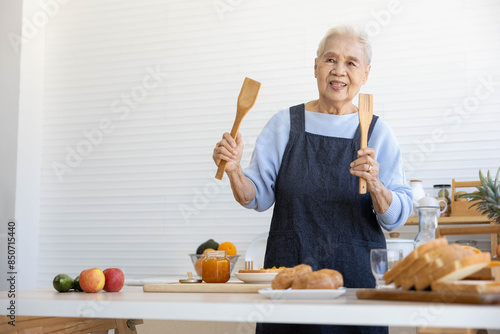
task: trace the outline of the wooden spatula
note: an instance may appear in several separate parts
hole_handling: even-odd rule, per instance
[[[361,138],[360,143],[360,149],[367,148],[368,133],[369,129],[373,116],[373,96],[370,94],[359,94],[359,104],[358,108],[359,110],[358,114],[359,118]],[[359,194],[364,194],[367,192],[366,179],[359,177]]]
[[[260,89],[261,83],[256,81],[249,78],[245,78],[245,79],[240,92],[237,103],[237,111],[234,123],[231,131],[231,135],[234,139],[237,136],[239,128],[244,117],[247,113],[253,106],[255,103],[258,93]],[[224,174],[226,164],[226,160],[222,160],[219,165],[215,178],[221,180]]]

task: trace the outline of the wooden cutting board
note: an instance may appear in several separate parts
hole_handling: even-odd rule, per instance
[[[175,283],[153,284],[143,285],[143,292],[166,292],[189,293],[256,293],[261,289],[272,287],[270,283],[264,284],[258,283],[254,284],[242,283],[206,283],[194,283],[190,284],[184,283]]]
[[[431,302],[448,303],[482,304],[500,304],[500,294],[483,294],[459,292],[458,291],[450,292],[422,291],[411,291],[375,289],[362,289],[357,291],[356,296],[360,299],[380,300],[403,301]]]
[[[462,281],[442,282],[436,282],[432,283],[431,289],[432,291],[455,292],[473,293],[480,294],[500,294],[500,282],[491,281],[485,280],[460,280]]]

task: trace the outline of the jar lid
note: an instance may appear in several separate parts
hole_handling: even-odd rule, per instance
[[[211,251],[206,251],[205,254],[206,257],[226,257],[226,255],[227,255],[225,250],[215,250]]]
[[[432,187],[436,188],[440,188],[451,187],[451,185],[449,184],[439,184],[435,185]]]
[[[202,281],[202,279],[196,279],[192,277],[192,272],[187,272],[188,276],[188,278],[186,279],[180,279],[179,282],[182,283],[201,283]]]

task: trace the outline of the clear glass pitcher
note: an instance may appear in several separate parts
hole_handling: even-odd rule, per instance
[[[440,215],[440,208],[432,206],[421,206],[417,208],[419,223],[419,231],[414,241],[415,248],[427,242],[435,239],[435,231],[438,225],[438,218]]]

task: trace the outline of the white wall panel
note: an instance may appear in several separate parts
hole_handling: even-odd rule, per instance
[[[9,241],[8,232],[9,223],[14,221],[16,209],[16,189],[18,150],[17,140],[19,133],[18,125],[19,117],[19,105],[21,56],[14,48],[8,37],[13,35],[18,37],[21,33],[21,23],[22,3],[3,0],[0,3],[0,34],[5,37],[0,40],[0,99],[1,103],[0,112],[0,196],[0,254],[2,258],[0,262],[0,290],[7,292],[10,288],[7,273],[10,272],[8,260]],[[18,223],[14,232],[18,233],[20,228]],[[17,256],[15,260],[19,260],[19,254],[10,254]],[[20,246],[19,241],[14,246]],[[14,269],[19,270],[19,266]]]
[[[372,38],[374,54],[369,82],[361,91],[374,94],[375,111],[392,127],[401,145],[409,179],[422,179],[428,191],[436,183],[450,183],[452,178],[467,180],[477,178],[477,169],[494,170],[500,165],[500,73],[498,65],[500,28],[500,7],[496,1],[399,1],[399,13],[381,19],[391,2],[362,0],[348,3],[340,1],[223,1],[232,10],[219,12],[212,1],[161,1],[95,0],[67,3],[46,28],[43,152],[41,203],[39,285],[44,287],[59,271],[74,275],[86,267],[122,267],[128,277],[162,276],[193,270],[187,254],[208,238],[234,242],[243,255],[253,237],[268,229],[272,211],[257,213],[240,207],[234,200],[227,182],[214,180],[216,168],[211,159],[213,147],[224,131],[230,130],[234,117],[237,96],[245,75],[263,83],[257,103],[246,117],[241,129],[246,144],[243,165],[247,165],[257,136],[269,118],[280,109],[317,98],[313,67],[316,47],[326,28],[339,23],[353,23],[365,28],[371,25],[380,29]],[[54,162],[65,163],[78,148],[86,154],[80,161],[69,160],[75,165],[58,177],[53,167]],[[456,107],[472,101],[478,89],[484,98],[461,114]],[[154,84],[150,71],[160,72],[157,88],[145,89],[143,81]],[[429,144],[428,140],[436,130],[443,134],[443,140]],[[103,119],[113,122],[107,132],[98,129]],[[87,147],[85,133],[92,133],[97,144]],[[139,94],[138,99],[127,102],[132,94]]]

